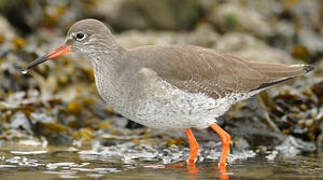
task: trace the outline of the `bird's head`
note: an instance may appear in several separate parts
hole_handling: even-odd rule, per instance
[[[111,33],[109,29],[106,25],[99,21],[94,19],[86,19],[77,22],[71,26],[68,32],[64,43],[60,46],[54,49],[45,55],[39,57],[33,61],[24,68],[22,70],[23,73],[27,73],[27,71],[33,67],[46,61],[67,53],[71,51],[75,52],[79,52],[83,54],[88,55],[94,52],[98,52],[104,50],[105,46],[108,46],[107,42],[110,42],[107,40],[111,37]]]

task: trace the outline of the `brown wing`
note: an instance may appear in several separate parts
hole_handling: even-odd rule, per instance
[[[135,54],[143,58],[135,58],[140,60],[143,67],[149,68],[156,72],[160,78],[187,92],[196,93],[200,92],[208,95],[214,98],[222,97],[228,94],[240,92],[247,92],[266,87],[272,83],[296,76],[304,72],[303,67],[299,66],[294,66],[270,64],[261,63],[244,60],[230,55],[222,55],[210,49],[201,48],[192,46],[149,46],[151,47],[138,48],[134,50]]]

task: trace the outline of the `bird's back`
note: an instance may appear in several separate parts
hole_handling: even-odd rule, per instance
[[[148,68],[155,72],[162,79],[182,90],[192,93],[202,93],[214,98],[219,98],[234,93],[247,93],[263,89],[275,84],[288,80],[310,71],[314,68],[308,65],[293,65],[273,64],[250,61],[238,58],[230,55],[217,53],[216,51],[209,49],[192,46],[145,46],[128,51],[136,58],[131,58],[139,66],[136,68]]]

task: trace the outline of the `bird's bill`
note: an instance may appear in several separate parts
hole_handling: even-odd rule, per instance
[[[36,59],[32,61],[32,62],[22,69],[22,71],[27,71],[35,66],[44,62],[48,60],[64,54],[70,51],[71,47],[70,45],[66,45],[64,44],[54,49],[47,54],[39,57]]]

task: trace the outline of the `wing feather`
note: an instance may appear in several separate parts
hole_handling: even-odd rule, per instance
[[[214,98],[219,98],[234,93],[245,93],[263,86],[262,84],[271,83],[277,80],[297,75],[296,69],[292,69],[287,65],[268,64],[249,61],[229,55],[222,55],[213,50],[209,49],[192,46],[150,46],[148,47],[143,47],[132,50],[135,55],[140,57],[136,63],[137,64],[155,71],[160,78],[185,91],[193,93],[203,93]]]

